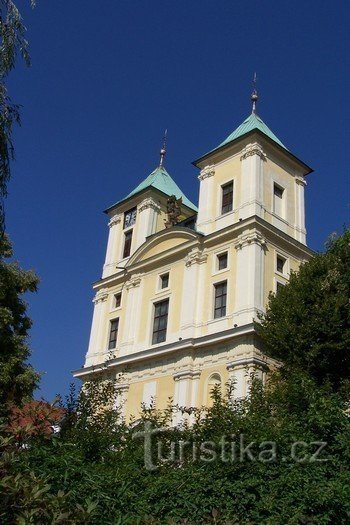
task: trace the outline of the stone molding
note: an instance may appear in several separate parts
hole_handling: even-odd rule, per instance
[[[226,365],[227,371],[231,371],[237,368],[251,367],[260,368],[258,369],[268,370],[269,368],[268,364],[264,361],[261,359],[257,357],[249,357],[245,358],[242,358],[231,362]]]
[[[120,223],[122,219],[122,215],[120,214],[113,216],[108,223],[109,228],[110,228]]]
[[[141,281],[141,275],[139,274],[135,275],[130,279],[130,280],[125,283],[125,286],[127,290],[138,287],[140,285]]]
[[[201,376],[201,371],[197,369],[198,370],[186,369],[188,370],[183,370],[175,372],[173,376],[174,381],[178,381],[184,379],[197,379]]]
[[[295,179],[296,184],[300,185],[305,187],[307,184],[307,183],[303,177],[300,177],[296,176]]]
[[[106,301],[108,297],[108,293],[103,289],[97,292],[93,300],[94,305],[95,304],[99,304],[98,303]]]
[[[160,213],[161,209],[159,205],[151,198],[147,198],[143,200],[138,207],[138,211],[139,213],[149,208],[150,208],[157,212],[158,213]]]
[[[255,144],[250,144],[245,147],[242,151],[242,153],[240,159],[242,161],[251,156],[256,155],[260,156],[261,160],[266,160],[266,155],[259,143],[253,143]]]
[[[254,232],[250,232],[246,234],[241,234],[234,242],[234,247],[238,250],[250,245],[255,244],[261,246],[264,250],[267,246],[267,242],[263,235],[256,231]]]
[[[186,267],[190,267],[193,264],[199,264],[206,263],[208,258],[208,254],[204,251],[199,250],[197,249],[198,250],[193,250],[187,255],[185,259],[185,263]]]
[[[213,165],[209,166],[207,166],[201,170],[200,175],[199,173],[198,179],[201,181],[205,179],[215,175],[215,166]]]

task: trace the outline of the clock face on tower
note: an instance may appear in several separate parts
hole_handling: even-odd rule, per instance
[[[136,221],[136,217],[137,211],[136,207],[124,213],[124,229],[130,227],[134,225]]]

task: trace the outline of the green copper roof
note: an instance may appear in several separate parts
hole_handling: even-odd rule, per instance
[[[253,112],[247,119],[226,138],[218,147],[223,146],[255,129],[259,130],[279,145],[285,149],[287,149],[284,145],[260,118]]]
[[[164,167],[159,166],[143,181],[131,192],[123,199],[123,201],[151,187],[156,189],[169,196],[175,195],[177,199],[181,198],[184,205],[193,210],[197,212],[198,210],[196,206],[187,198],[174,181]]]

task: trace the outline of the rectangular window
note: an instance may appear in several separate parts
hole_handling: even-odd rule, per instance
[[[221,214],[224,214],[229,212],[232,211],[233,207],[233,181],[230,182],[222,186],[222,205]]]
[[[121,305],[121,299],[122,295],[121,292],[114,295],[114,308],[119,308]]]
[[[163,342],[166,340],[166,336],[168,316],[169,299],[154,304],[154,319],[152,340],[152,344],[155,344]]]
[[[228,255],[226,251],[225,253],[224,253],[217,255],[217,269],[220,270],[227,268],[228,260]]]
[[[284,213],[284,189],[279,186],[276,184],[274,184],[274,197],[273,195],[274,203],[273,210],[278,216],[283,217]]]
[[[119,318],[115,319],[110,321],[110,331],[108,349],[113,349],[116,347],[118,332],[119,322]]]
[[[124,243],[123,258],[129,257],[131,252],[132,234],[132,229],[124,234]]]
[[[277,282],[276,285],[276,294],[283,289],[284,286],[285,285],[280,282]]]
[[[280,256],[277,256],[276,261],[276,266],[277,272],[284,273],[285,265],[286,261],[287,260]]]
[[[227,291],[227,281],[223,281],[225,282],[219,283],[214,285],[215,291],[214,315],[214,319],[219,318],[226,316]]]
[[[169,284],[169,273],[167,273],[160,276],[160,288],[163,289],[168,288]]]

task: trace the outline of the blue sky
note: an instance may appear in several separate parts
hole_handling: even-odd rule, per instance
[[[18,66],[8,82],[13,100],[22,104],[22,127],[15,131],[16,158],[7,206],[7,226],[14,243],[15,255],[23,267],[34,268],[42,280],[38,294],[29,297],[30,313],[34,321],[31,337],[32,364],[44,374],[37,395],[52,399],[57,392],[65,394],[72,379],[69,371],[82,365],[88,342],[92,311],[91,283],[100,277],[108,232],[106,217],[101,211],[124,196],[156,167],[163,130],[168,127],[167,169],[190,199],[197,202],[198,185],[197,172],[190,162],[220,143],[250,113],[251,76],[257,70],[260,99],[258,113],[286,146],[316,171],[309,176],[306,196],[308,241],[311,248],[321,251],[328,235],[349,223],[350,201],[349,182],[350,6],[348,1],[252,1],[247,2],[194,0],[128,1],[106,0],[40,1],[33,12],[28,7],[29,1],[22,0],[17,3],[22,10],[31,47],[32,68]]]

